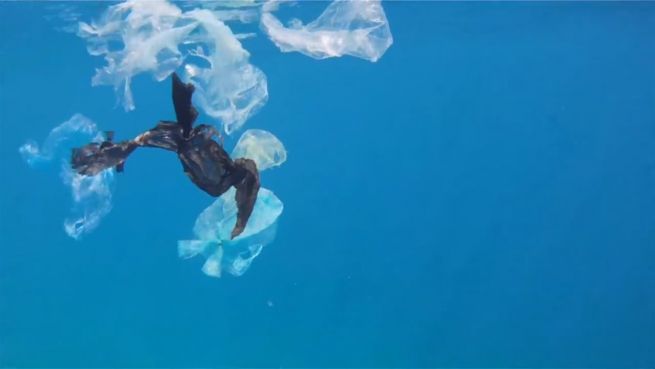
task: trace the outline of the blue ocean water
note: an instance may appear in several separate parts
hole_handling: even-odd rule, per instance
[[[81,39],[57,29],[50,19],[53,9],[43,2],[1,3],[0,138],[2,173],[0,187],[0,367],[653,367],[655,360],[655,3],[384,2],[395,43],[377,64],[347,57],[318,61],[296,53],[282,53],[264,36],[243,41],[253,61],[268,77],[270,100],[245,126],[270,130],[285,143],[289,159],[283,166],[262,174],[262,182],[285,202],[276,237],[242,277],[208,278],[199,271],[201,260],[179,260],[175,241],[190,236],[195,216],[213,200],[185,177],[174,155],[154,150],[135,153],[117,179],[112,210],[95,232],[76,242],[64,233],[61,222],[70,209],[70,195],[58,178],[58,165],[31,169],[17,151],[29,137],[40,141],[55,126],[79,111],[122,139],[132,137],[163,119],[173,119],[169,85],[141,75],[132,82],[137,109],[129,114],[116,106],[112,88],[90,86],[90,79],[101,60],[89,56]],[[298,10],[311,20],[326,6],[319,3],[302,3]],[[85,3],[77,6],[88,17],[97,16],[107,3]]]

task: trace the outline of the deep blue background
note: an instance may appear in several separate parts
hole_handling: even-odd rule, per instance
[[[263,175],[263,183],[286,203],[275,242],[267,247],[243,277],[215,280],[200,273],[201,260],[182,261],[176,256],[176,240],[190,237],[194,217],[212,201],[183,175],[176,157],[162,151],[143,151],[131,158],[117,183],[113,210],[95,232],[77,243],[65,235],[61,225],[70,205],[69,194],[58,179],[58,164],[33,170],[22,161],[16,149],[29,137],[41,141],[53,127],[80,111],[106,129],[116,129],[118,139],[131,137],[161,119],[174,118],[168,83],[157,84],[148,76],[137,76],[133,85],[137,109],[129,114],[116,107],[111,87],[90,87],[90,77],[102,61],[87,54],[83,42],[72,34],[56,31],[45,3],[0,3],[1,178],[0,183],[0,366],[83,367],[314,366],[501,366],[654,367],[655,361],[655,3],[384,3],[395,43],[377,64],[348,57],[319,61],[301,55],[280,53],[263,35],[243,42],[256,65],[269,76],[270,101],[246,126],[270,130],[287,145],[288,163]],[[292,10],[311,20],[326,4],[304,2]],[[108,4],[81,4],[88,20]]]

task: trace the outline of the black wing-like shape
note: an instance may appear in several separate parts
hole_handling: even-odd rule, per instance
[[[73,149],[71,160],[72,167],[77,173],[90,176],[95,175],[108,168],[115,167],[118,172],[123,172],[125,159],[138,147],[153,147],[176,152],[187,175],[197,186],[212,196],[220,196],[232,186],[236,187],[237,220],[231,234],[232,239],[242,233],[253,211],[260,185],[259,173],[255,162],[249,159],[240,158],[233,161],[223,147],[212,138],[219,135],[218,131],[211,126],[203,125],[193,126],[198,114],[191,101],[195,87],[191,84],[184,84],[176,73],[172,74],[173,100],[178,123],[162,120],[156,127],[141,134],[133,140],[114,142],[114,132],[106,132],[107,139],[101,143],[92,142],[80,148]]]
[[[255,162],[249,159],[243,159],[239,158],[234,161],[235,165],[241,173],[242,179],[234,184],[236,190],[237,216],[237,220],[234,228],[231,234],[232,239],[242,233],[245,228],[254,208],[260,184],[259,174]]]
[[[115,144],[105,140],[102,144],[95,143],[91,143],[79,148],[72,149],[71,165],[74,170],[80,174],[91,176],[95,175],[108,168],[112,167],[116,167],[119,172],[123,172],[123,164],[127,157],[140,145],[134,141],[125,141]]]
[[[198,111],[192,106],[192,96],[195,89],[194,85],[190,83],[187,84],[183,83],[177,74],[173,72],[172,77],[173,90],[172,94],[174,106],[178,124],[182,126],[184,138],[188,138],[194,123],[198,115]]]

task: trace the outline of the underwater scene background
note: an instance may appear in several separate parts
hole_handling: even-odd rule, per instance
[[[135,110],[125,111],[124,86],[92,86],[93,73],[107,64],[79,34],[78,21],[100,20],[113,2],[0,2],[0,154],[0,367],[653,367],[655,356],[655,4],[646,2],[381,2],[393,42],[363,55],[359,49],[341,56],[287,51],[260,19],[263,13],[281,18],[278,36],[297,46],[313,29],[303,26],[320,16],[331,3],[303,1],[264,11],[262,2],[243,9],[230,2],[228,25],[267,81],[267,100],[244,117],[203,108],[198,123],[238,122],[224,139],[228,154],[246,129],[268,130],[284,144],[287,162],[261,173],[262,184],[284,203],[274,234],[242,275],[213,278],[202,273],[203,259],[180,260],[177,241],[193,239],[195,218],[215,200],[190,183],[174,154],[144,149],[135,153],[111,182],[110,208],[94,230],[74,239],[65,232],[64,221],[75,210],[70,188],[61,180],[62,158],[29,166],[21,149],[29,139],[40,143],[54,128],[79,113],[91,120],[99,132],[113,130],[117,140],[132,138],[162,120],[174,120],[169,79],[147,72],[130,75]],[[185,14],[209,7],[201,2],[172,3]],[[227,66],[216,75],[216,82],[244,71]]]

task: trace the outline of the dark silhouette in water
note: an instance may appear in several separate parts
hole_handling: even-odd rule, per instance
[[[92,143],[80,148],[73,149],[71,163],[74,170],[83,175],[93,176],[108,168],[115,167],[118,172],[122,172],[125,160],[137,147],[154,147],[176,152],[182,164],[184,171],[197,186],[212,196],[220,196],[232,186],[236,187],[237,221],[231,235],[232,239],[243,231],[252,212],[260,185],[259,176],[255,162],[249,159],[240,159],[232,160],[220,144],[214,140],[213,136],[220,137],[220,133],[213,127],[208,125],[199,125],[193,128],[193,124],[199,114],[190,101],[195,88],[192,84],[184,84],[174,72],[172,76],[173,100],[177,122],[161,121],[156,127],[141,134],[136,139],[113,143],[113,132],[108,132],[106,141],[99,143]]]

